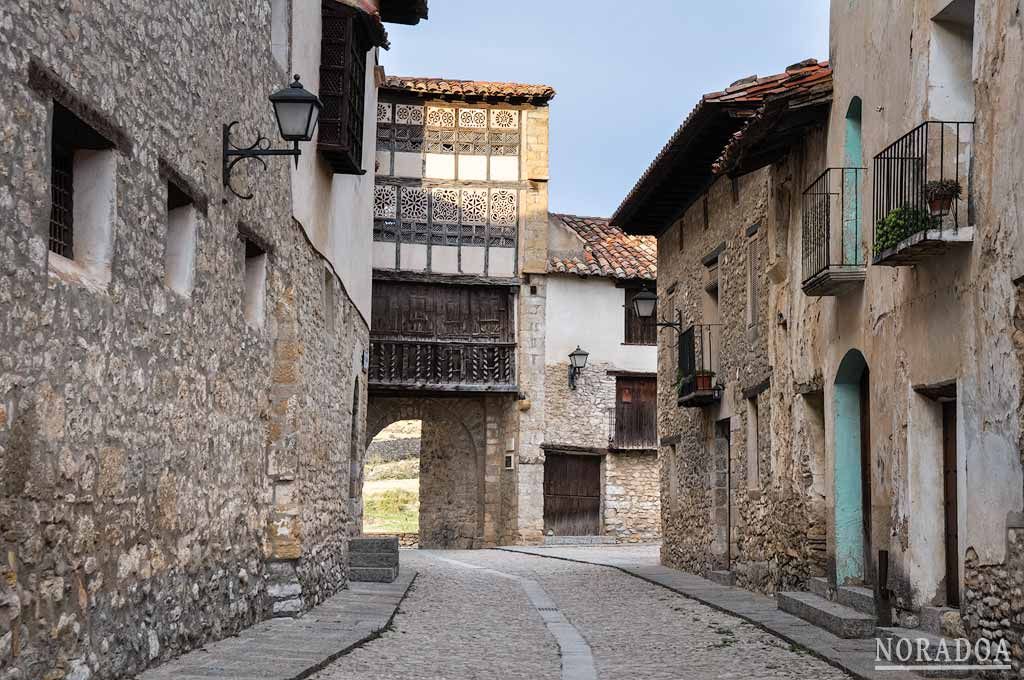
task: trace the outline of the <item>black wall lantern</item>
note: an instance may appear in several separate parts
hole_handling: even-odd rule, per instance
[[[281,137],[285,140],[293,142],[293,149],[270,149],[270,140],[259,134],[254,144],[247,147],[237,147],[230,140],[231,131],[239,122],[235,121],[223,126],[223,185],[239,198],[247,200],[253,198],[253,193],[239,194],[230,183],[231,172],[237,163],[246,159],[257,159],[266,169],[266,164],[262,157],[271,156],[294,156],[296,165],[301,152],[298,147],[300,141],[307,142],[312,140],[322,106],[317,96],[304,89],[301,84],[299,75],[294,75],[294,83],[270,95],[269,99],[273,106]]]
[[[570,389],[576,390],[576,378],[586,365],[589,353],[581,349],[578,344],[576,349],[569,354],[568,382]]]
[[[632,300],[634,313],[638,318],[647,319],[651,318],[655,314],[658,298],[656,294],[648,289],[645,283],[642,290],[635,295]],[[681,317],[677,309],[677,320],[673,322],[663,321],[655,323],[656,327],[661,328],[666,327],[675,329],[679,333],[683,332]]]

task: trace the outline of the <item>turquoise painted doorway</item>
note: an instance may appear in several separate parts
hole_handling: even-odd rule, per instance
[[[859,350],[850,350],[843,359],[836,374],[833,397],[834,429],[834,452],[835,572],[837,584],[863,583],[870,581],[870,507],[870,434],[869,375],[867,363]]]

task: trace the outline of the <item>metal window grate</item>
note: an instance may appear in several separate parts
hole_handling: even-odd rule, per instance
[[[73,151],[54,143],[52,151],[51,192],[52,201],[50,221],[50,230],[49,249],[54,252],[67,258],[73,258]]]

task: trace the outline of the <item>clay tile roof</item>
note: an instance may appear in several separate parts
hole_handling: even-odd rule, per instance
[[[712,180],[712,166],[732,137],[770,101],[790,94],[815,96],[825,85],[831,93],[831,69],[828,63],[808,58],[787,68],[784,72],[764,77],[750,76],[737,80],[724,90],[705,94],[675,132],[624,199],[612,217],[612,222],[633,233],[654,234],[662,232],[678,217],[678,213],[698,197]],[[673,177],[685,168],[685,176]]]
[[[657,240],[651,236],[628,236],[620,229],[610,224],[607,218],[587,217],[564,214],[552,214],[552,217],[559,220],[578,235],[584,242],[582,255],[550,256],[547,268],[548,272],[575,274],[583,276],[600,276],[621,279],[640,279],[655,280],[657,275]]]
[[[543,103],[551,100],[555,95],[555,91],[551,86],[514,83],[421,77],[387,76],[383,89],[444,97],[467,98],[524,99],[537,103]]]

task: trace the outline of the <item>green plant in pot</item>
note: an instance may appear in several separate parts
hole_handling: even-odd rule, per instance
[[[962,190],[960,183],[954,179],[945,179],[926,182],[923,189],[925,197],[928,203],[931,215],[940,217],[949,213],[953,200],[960,197]]]
[[[909,206],[902,206],[892,210],[881,220],[876,225],[874,239],[874,254],[877,255],[883,251],[894,247],[901,241],[911,235],[930,228],[934,225],[934,219],[926,210]]]

